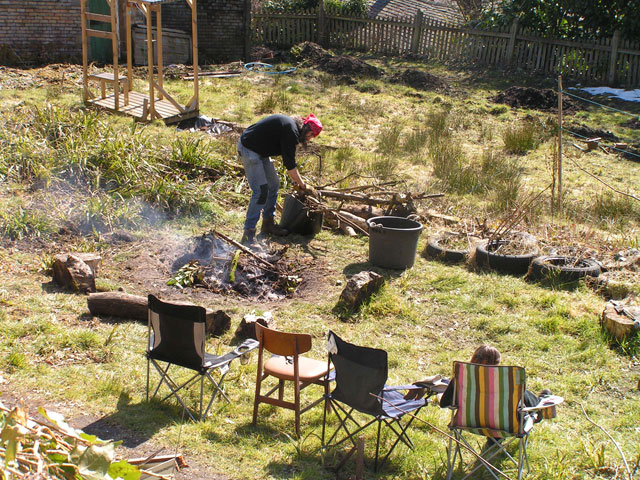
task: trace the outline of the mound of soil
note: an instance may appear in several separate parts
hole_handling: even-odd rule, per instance
[[[392,77],[392,82],[407,85],[419,90],[444,90],[449,88],[448,84],[440,78],[434,75],[424,71],[416,69],[407,69],[403,72]]]
[[[296,59],[304,64],[313,65],[318,65],[325,59],[334,56],[330,52],[326,50],[319,45],[313,42],[306,41],[293,47],[290,52],[296,57]]]
[[[381,75],[381,70],[357,58],[348,56],[333,56],[323,59],[318,66],[321,70],[334,75],[346,77],[362,77],[379,78]]]
[[[251,52],[251,56],[250,54],[251,61],[258,62],[265,59],[270,59],[274,58],[274,51],[267,47],[263,46],[253,46]]]
[[[619,137],[618,137],[610,131],[606,131],[602,129],[595,129],[582,124],[578,125],[570,125],[565,128],[570,131],[584,137],[588,138],[592,138],[599,137],[603,139],[601,140],[612,142],[616,142],[620,141]]]
[[[545,111],[553,111],[557,110],[558,99],[556,92],[550,89],[538,89],[530,87],[510,87],[510,88],[492,98],[492,102],[505,104],[515,108],[528,108]],[[567,98],[563,98],[563,110],[568,113],[574,110],[574,104]]]
[[[318,44],[311,42],[304,42],[295,46],[291,50],[293,55],[305,65],[314,66],[330,74],[343,77],[364,77],[379,78],[382,74],[381,70],[357,58],[344,55],[336,56],[324,49]]]
[[[629,128],[636,129],[640,129],[640,117],[634,117],[623,123],[622,125]]]

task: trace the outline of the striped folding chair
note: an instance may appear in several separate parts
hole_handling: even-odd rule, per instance
[[[448,472],[447,479],[451,479],[457,458],[461,468],[464,467],[461,444],[476,453],[476,460],[473,469],[464,476],[465,479],[484,466],[497,480],[496,467],[491,463],[501,452],[516,465],[519,480],[522,476],[524,464],[529,469],[526,449],[529,435],[539,411],[548,410],[544,413],[550,414],[549,407],[540,407],[524,408],[524,394],[526,386],[525,368],[512,366],[492,366],[458,362],[454,362],[455,391],[452,416],[449,427],[456,441],[449,439],[448,458]],[[485,446],[478,452],[464,433],[481,435],[487,438]],[[514,442],[518,443],[518,454],[513,456],[507,452],[507,447]]]

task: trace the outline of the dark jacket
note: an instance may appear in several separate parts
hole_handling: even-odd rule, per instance
[[[263,157],[282,156],[284,166],[288,170],[296,169],[295,153],[296,155],[296,147],[299,142],[301,133],[294,119],[291,117],[280,114],[276,114],[267,117],[252,125],[245,129],[241,137],[241,142],[243,146],[257,153]]]

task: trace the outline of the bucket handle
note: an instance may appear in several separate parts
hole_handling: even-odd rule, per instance
[[[387,232],[386,231],[382,225],[377,224],[373,223],[375,224],[369,224],[369,233],[385,234]]]

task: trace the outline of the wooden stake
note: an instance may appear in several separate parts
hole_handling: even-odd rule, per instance
[[[563,214],[563,202],[562,198],[563,194],[562,176],[563,170],[563,154],[562,139],[563,117],[563,101],[562,92],[563,88],[562,83],[562,75],[559,75],[558,80],[558,149],[557,182],[558,197],[557,200],[559,218],[562,218]]]
[[[363,480],[364,460],[364,436],[360,435],[358,438],[357,443],[356,469],[356,480]]]

